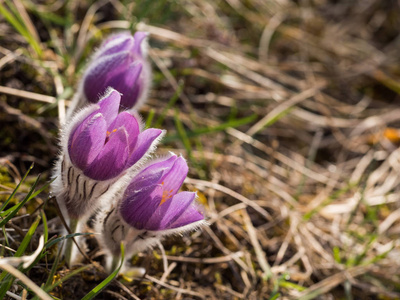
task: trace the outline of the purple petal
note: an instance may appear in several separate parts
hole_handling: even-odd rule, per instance
[[[162,230],[169,229],[171,224],[175,222],[188,208],[192,203],[195,198],[196,194],[192,192],[182,192],[177,194],[171,198],[167,198],[170,196],[164,192],[163,197],[161,203],[155,212],[148,221],[144,227],[148,230]]]
[[[182,157],[178,157],[175,162],[173,166],[167,174],[162,178],[164,190],[171,194],[171,195],[175,195],[179,190],[183,183],[187,175],[188,171],[188,167],[186,162],[184,158]]]
[[[177,157],[178,156],[174,155],[169,158],[155,163],[154,163],[147,167],[134,177],[125,192],[125,194],[129,194],[148,186],[156,184],[162,184],[162,179],[166,173],[170,170],[174,163]]]
[[[156,170],[156,172],[140,175],[135,176],[135,178],[133,179],[128,187],[125,192],[125,196],[133,193],[146,187],[158,184],[160,184],[160,180],[163,174],[163,170]]]
[[[132,150],[136,144],[140,131],[139,124],[137,120],[134,116],[127,112],[121,112],[111,124],[107,130],[111,132],[115,129],[117,129],[121,127],[124,127],[128,133],[129,149]]]
[[[133,165],[143,157],[150,148],[154,141],[159,137],[163,130],[151,128],[146,130],[139,134],[137,142],[135,147],[131,153],[131,155],[128,161],[128,165],[131,166]]]
[[[118,39],[122,39],[126,37],[131,37],[131,34],[128,32],[122,32],[114,34],[113,34],[107,37],[103,43],[101,47],[103,47],[103,45],[106,45],[113,41],[117,40]]]
[[[165,174],[170,171],[170,170],[174,164],[177,158],[176,154],[172,154],[171,156],[165,159],[158,161],[154,162],[147,166],[136,176],[137,178],[141,177],[145,177],[149,175],[149,174],[153,174],[157,173],[162,172],[162,176],[163,178]]]
[[[118,91],[114,90],[110,90],[112,91],[109,93],[99,102],[100,108],[98,111],[99,112],[103,115],[106,121],[108,126],[113,122],[118,115],[121,96]]]
[[[199,209],[196,205],[193,204],[188,207],[184,213],[182,213],[180,217],[172,223],[169,227],[170,229],[174,228],[178,228],[196,222],[203,220],[204,220],[204,215]]]
[[[134,46],[135,42],[133,37],[128,33],[122,33],[120,34],[114,35],[107,39],[101,46],[99,50],[95,55],[96,58],[101,56],[113,54],[123,51],[131,51]]]
[[[120,212],[125,221],[132,226],[138,229],[144,229],[145,225],[156,210],[162,198],[162,187],[159,185],[153,185],[144,188],[130,195],[130,197],[124,198],[121,204]]]
[[[79,124],[79,125],[72,129],[69,139],[69,144],[74,143],[75,139],[78,137],[79,133],[83,131],[88,125],[91,122],[93,122],[94,118],[101,115],[101,113],[99,113],[99,109],[96,110],[85,117]],[[99,107],[97,104],[96,106],[99,108]]]
[[[142,42],[147,38],[148,34],[149,33],[139,31],[134,34],[134,42],[133,51],[135,54],[139,56],[143,56],[143,54],[141,50]]]
[[[106,122],[104,118],[101,114],[96,114],[93,118],[88,121],[85,125],[74,132],[70,139],[68,146],[68,150],[71,160],[75,166],[81,169],[85,169],[97,156],[100,152],[104,145],[106,137]]]
[[[104,85],[112,87],[122,93],[121,107],[129,109],[133,107],[136,103],[139,97],[140,93],[142,89],[142,81],[140,77],[143,67],[141,63],[135,61],[135,63],[128,65],[121,66],[110,71]]]
[[[107,180],[115,177],[121,174],[125,170],[127,159],[129,155],[128,138],[126,130],[122,127],[117,130],[117,131],[110,133],[109,139],[94,161],[90,164],[86,170],[84,170],[84,174],[89,177],[96,180]]]
[[[87,100],[93,103],[97,103],[100,97],[106,90],[108,86],[107,82],[112,75],[112,73],[121,72],[120,69],[124,70],[129,66],[131,62],[130,53],[125,51],[111,55],[105,56],[100,57],[92,62],[90,66],[86,71],[83,80],[83,87]]]

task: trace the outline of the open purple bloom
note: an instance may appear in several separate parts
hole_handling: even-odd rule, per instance
[[[60,202],[65,208],[71,218],[78,219],[91,213],[104,201],[109,202],[117,190],[125,187],[127,183],[126,179],[122,179],[125,175],[130,176],[130,170],[134,168],[146,158],[148,154],[153,151],[164,130],[152,128],[142,131],[137,118],[129,112],[119,112],[121,97],[117,91],[110,88],[98,103],[89,105],[74,115],[70,122],[65,125],[61,137],[61,144],[62,150],[55,169],[55,180],[52,184],[52,191]]]
[[[68,139],[68,151],[72,164],[83,172],[83,174],[92,179],[102,181],[114,178],[118,176],[127,169],[132,166],[142,158],[150,148],[155,140],[161,135],[162,130],[158,129],[147,129],[141,133],[139,124],[136,118],[128,112],[119,112],[121,97],[117,91],[110,89],[108,94],[97,104],[98,108],[89,114],[78,124],[73,127]]]
[[[83,77],[83,91],[88,102],[97,103],[100,95],[104,93],[107,87],[111,87],[119,91],[122,95],[120,106],[124,109],[129,109],[140,104],[147,96],[150,82],[151,70],[147,60],[146,45],[147,32],[136,32],[133,37],[130,33],[122,33],[109,37],[101,46],[92,59]]]
[[[178,192],[188,172],[188,167],[186,162],[183,158],[173,155],[167,159],[152,164],[136,175],[133,179],[125,191],[120,208],[120,213],[127,224],[139,230],[160,231],[178,228],[192,224],[204,220],[204,216],[195,202],[196,194],[193,192]]]

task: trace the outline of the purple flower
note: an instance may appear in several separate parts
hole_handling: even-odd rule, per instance
[[[163,134],[163,130],[157,129],[149,129],[142,131],[137,118],[128,112],[119,112],[121,97],[117,91],[110,88],[98,103],[89,105],[76,114],[64,127],[61,139],[62,150],[54,172],[55,179],[52,184],[52,191],[65,209],[69,217],[78,219],[88,215],[96,209],[101,203],[110,202],[117,191],[124,188],[128,183],[125,177],[129,177],[132,169],[139,165],[155,147],[158,141]]]
[[[79,123],[74,126],[68,138],[68,151],[72,164],[77,168],[82,170],[83,174],[92,179],[102,181],[114,178],[118,176],[124,171],[140,160],[148,151],[151,147],[153,143],[161,134],[163,130],[157,129],[148,129],[142,132],[136,117],[127,112],[118,113],[121,97],[117,91],[110,89],[104,98],[96,105],[94,105],[96,109],[90,113]]]
[[[160,231],[176,229],[184,227],[191,227],[195,226],[204,220],[204,216],[195,201],[196,193],[192,192],[178,192],[188,172],[188,167],[186,161],[181,157],[172,154],[168,159],[157,162],[152,164],[135,176],[125,191],[123,197],[120,207],[120,212],[126,223],[139,230]]]
[[[93,57],[83,77],[83,91],[88,102],[97,103],[99,99],[99,95],[102,95],[108,87],[112,87],[122,93],[121,108],[126,109],[130,109],[144,101],[147,96],[150,83],[151,70],[147,58],[146,48],[147,44],[146,41],[147,33],[143,32],[136,32],[134,36],[129,33],[121,33],[110,37],[102,44],[100,48]]]

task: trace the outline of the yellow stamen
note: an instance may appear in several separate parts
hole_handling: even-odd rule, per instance
[[[161,205],[171,198],[172,198],[172,193],[171,195],[172,190],[168,191],[163,191],[162,199],[161,200],[159,206]]]
[[[116,132],[118,130],[116,129],[112,130],[111,132],[109,131],[106,132],[106,136],[109,137],[111,134],[112,133]]]

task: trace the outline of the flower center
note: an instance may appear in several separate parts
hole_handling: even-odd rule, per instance
[[[172,198],[173,194],[172,196],[173,189],[169,190],[169,191],[164,189],[163,191],[162,199],[161,200],[159,206],[161,205],[171,198]],[[164,182],[161,183],[163,187],[164,188]]]
[[[118,130],[116,129],[112,130],[111,132],[109,131],[106,132],[106,138],[105,142],[106,144],[109,140],[111,134],[116,132]]]

